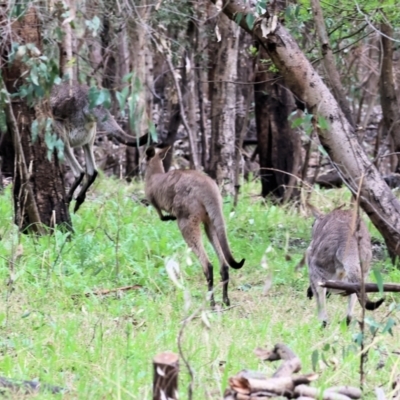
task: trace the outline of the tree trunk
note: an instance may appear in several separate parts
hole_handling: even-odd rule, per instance
[[[330,45],[322,10],[319,0],[311,0],[311,4],[313,12],[314,20],[320,43],[323,59],[323,63],[326,71],[326,75],[330,83],[334,97],[338,103],[350,124],[353,128],[355,127],[354,120],[351,110],[349,101],[347,100],[345,91],[342,85],[338,71],[336,67],[335,59]]]
[[[194,51],[196,48],[195,40],[196,36],[196,25],[193,20],[189,20],[188,22],[186,35],[188,44],[184,52],[183,63],[184,67],[182,83],[182,94],[187,111],[187,120],[192,136],[196,132],[198,132],[198,127],[196,113],[197,109],[196,100],[194,58]],[[196,137],[193,136],[193,146],[195,153],[195,160],[201,160],[201,152],[198,151],[200,147]]]
[[[286,30],[277,20],[277,16],[260,18],[252,31],[247,24],[246,14],[252,12],[245,4],[239,1],[231,2],[224,0],[222,11],[233,20],[239,12],[243,14],[240,24],[243,28],[254,35],[267,50],[272,60],[282,75],[288,88],[305,103],[314,116],[320,141],[352,193],[360,197],[360,204],[384,238],[389,251],[392,257],[400,256],[400,204],[367,156],[358,142],[353,130],[333,96],[330,92],[296,43]]]
[[[400,172],[400,104],[396,96],[393,68],[393,44],[391,39],[393,36],[393,30],[391,26],[384,22],[381,22],[381,31],[383,35],[381,36],[382,48],[382,52],[381,59],[382,61],[380,81],[380,90],[381,104],[384,124],[387,131],[392,139],[394,146],[394,152],[398,153],[397,156],[397,165],[396,172]]]
[[[131,60],[132,64],[132,69],[135,73],[136,78],[140,82],[141,86],[139,90],[135,113],[134,117],[136,126],[139,132],[144,132],[148,130],[149,123],[152,118],[152,93],[149,89],[153,87],[152,76],[152,59],[149,53],[149,37],[148,30],[143,27],[148,23],[153,5],[147,0],[139,0],[136,5],[138,20],[134,23],[130,34],[131,38],[130,54],[132,54]],[[126,173],[128,178],[138,175],[139,169],[139,150],[135,148],[126,148]],[[123,73],[128,73],[129,69]],[[121,78],[124,76],[121,73]]]
[[[196,75],[197,83],[196,87],[199,111],[199,132],[201,137],[199,147],[201,153],[199,160],[204,170],[208,170],[208,134],[207,115],[208,97],[207,60],[204,56],[200,57],[199,55],[204,53],[204,49],[206,49],[208,44],[204,32],[207,28],[207,23],[209,20],[207,10],[208,8],[213,7],[207,0],[200,0],[197,5],[197,12],[196,51],[197,57],[195,57],[196,63]]]
[[[35,107],[28,105],[26,100],[14,96],[11,106],[6,110],[7,117],[8,133],[12,135],[15,158],[14,183],[13,188],[15,215],[15,221],[22,232],[26,230],[43,233],[42,224],[52,228],[57,224],[65,224],[69,230],[72,226],[67,205],[65,201],[65,195],[62,168],[55,154],[52,162],[47,159],[48,150],[43,135],[39,134],[36,141],[32,141],[31,127],[32,123],[36,118],[40,121],[51,115],[47,100],[39,102]],[[12,27],[12,34],[14,42],[18,40],[22,43],[32,43],[41,51],[40,23],[35,9],[31,7],[22,18],[13,22]],[[3,70],[3,76],[6,87],[9,93],[17,93],[22,83],[21,76],[27,75],[28,70],[23,62],[17,59],[12,64],[8,64]],[[30,57],[38,57],[36,53]]]
[[[57,7],[62,7],[59,11],[61,26],[61,30],[63,33],[62,41],[59,45],[60,55],[60,63],[59,61],[60,68],[60,72],[61,76],[68,76],[69,83],[76,80],[76,76],[73,59],[74,52],[73,45],[74,41],[73,40],[71,22],[74,20],[76,11],[75,8],[75,2],[70,0],[65,0],[65,5],[63,7],[61,2],[57,3]],[[63,16],[65,12],[64,7],[65,7],[69,14],[67,18],[63,19]]]
[[[280,82],[276,82],[277,75],[269,71],[269,65],[259,61],[268,59],[268,54],[260,45],[258,61],[256,68],[254,91],[255,95],[255,110],[260,168],[260,173],[262,188],[262,196],[272,195],[276,200],[281,201],[288,199],[293,192],[296,182],[297,171],[300,163],[300,139],[297,133],[292,130],[288,118],[290,113],[295,107],[293,96]]]
[[[209,169],[210,174],[222,188],[222,194],[234,195],[234,175],[235,141],[236,87],[235,82],[237,74],[238,34],[236,23],[229,20],[226,16],[221,13],[218,19],[218,27],[221,35],[216,62],[215,70],[212,87],[211,124],[210,164]]]

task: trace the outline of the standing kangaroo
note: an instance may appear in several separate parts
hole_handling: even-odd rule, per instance
[[[96,167],[93,151],[93,146],[97,130],[105,132],[110,137],[115,138],[118,142],[135,147],[143,145],[149,141],[148,133],[138,139],[132,136],[126,135],[109,111],[102,106],[89,107],[89,86],[77,84],[62,83],[53,87],[50,97],[50,103],[53,115],[53,124],[56,131],[64,144],[64,148],[65,156],[72,170],[75,180],[70,189],[67,196],[67,203],[69,204],[73,197],[74,192],[82,181],[85,175],[84,171],[75,157],[73,152],[73,148],[78,147],[82,147],[84,151],[86,166],[86,171],[87,179],[77,197],[74,212],[76,212],[84,201],[86,196],[86,192],[95,180],[98,173]]]
[[[351,283],[360,283],[362,279],[361,266],[365,279],[369,273],[372,254],[370,236],[366,226],[361,218],[354,219],[354,211],[336,209],[328,214],[319,216],[314,223],[312,231],[312,240],[306,252],[306,258],[308,266],[311,287],[308,291],[310,299],[313,293],[316,298],[319,318],[325,327],[328,320],[325,301],[327,289],[320,286],[318,282],[330,280],[339,280]],[[361,293],[349,295],[347,314],[347,325],[351,320],[353,310],[357,297],[361,303]],[[374,310],[381,305],[384,299],[372,303],[365,292],[364,306],[368,310]]]
[[[213,291],[213,268],[207,256],[202,241],[200,224],[203,223],[207,236],[217,254],[220,264],[220,272],[223,285],[223,301],[228,307],[230,303],[228,296],[229,266],[235,269],[241,268],[246,260],[236,262],[231,253],[227,239],[225,225],[222,210],[222,199],[217,186],[213,180],[199,171],[191,170],[173,170],[165,173],[162,161],[165,157],[170,147],[161,150],[151,147],[146,150],[147,165],[145,175],[145,191],[147,199],[155,208],[162,221],[177,220],[178,226],[187,244],[199,259],[208,283],[208,290],[211,294],[210,302],[211,308],[215,306]],[[162,210],[166,211],[169,215],[163,216]]]

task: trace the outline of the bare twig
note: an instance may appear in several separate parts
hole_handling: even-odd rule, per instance
[[[131,286],[126,286],[110,289],[101,289],[89,292],[84,293],[84,297],[89,297],[93,295],[96,296],[102,296],[117,292],[120,292],[132,290],[137,290],[142,288],[144,286],[140,285],[129,285]],[[75,298],[82,296],[81,294],[74,294],[70,297]]]
[[[188,122],[186,117],[181,90],[175,71],[170,58],[170,55],[162,53],[163,54],[168,65],[174,82],[176,87],[179,104],[182,122],[184,126],[188,136],[190,149],[190,158],[193,170],[199,168],[198,164],[196,146],[194,138]]]

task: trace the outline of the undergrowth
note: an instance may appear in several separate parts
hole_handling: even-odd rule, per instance
[[[183,318],[201,306],[207,311],[206,282],[197,259],[188,250],[174,222],[161,222],[154,210],[137,200],[144,197],[142,185],[102,178],[77,214],[72,216],[75,231],[72,237],[60,230],[49,236],[35,238],[19,234],[13,223],[11,187],[0,198],[0,375],[15,379],[34,379],[69,388],[69,393],[62,395],[40,394],[36,398],[127,399],[150,399],[152,387],[152,357],[165,350],[177,351],[177,337]],[[316,304],[306,298],[308,279],[306,268],[296,273],[294,269],[309,243],[313,218],[293,205],[277,206],[259,197],[257,184],[247,184],[243,189],[237,210],[233,211],[230,199],[224,201],[224,210],[230,243],[235,259],[247,258],[242,270],[231,270],[229,290],[232,308],[216,313],[207,313],[209,328],[200,314],[189,323],[183,334],[182,348],[194,372],[194,399],[219,399],[227,385],[228,378],[243,368],[272,372],[277,366],[261,363],[253,353],[254,348],[281,342],[287,344],[302,359],[304,372],[311,372],[313,368],[319,373],[318,386],[342,384],[359,385],[359,347],[354,340],[360,329],[355,321],[348,329],[344,323],[347,300],[333,296],[328,300],[328,311],[331,321],[326,329],[322,329],[316,317]],[[388,394],[391,379],[399,373],[399,329],[395,326],[389,332],[365,337],[369,350],[366,368],[366,398],[374,398],[374,388],[381,385]],[[392,267],[384,251],[382,238],[368,221],[375,245],[374,268],[381,270],[385,282],[399,282],[400,272]],[[312,203],[325,212],[348,201],[349,195],[343,190],[314,192]],[[172,258],[180,264],[182,289],[175,285],[166,272],[165,263]],[[374,313],[368,313],[368,317],[379,322],[399,298],[389,294],[386,303]],[[103,296],[89,294],[99,289],[111,289],[129,285],[139,285],[136,289]],[[180,398],[186,398],[189,374],[181,363],[180,382]],[[208,242],[206,248],[213,261],[215,281],[219,281],[218,263]],[[222,301],[222,287],[215,288],[216,301]],[[272,273],[272,287],[266,292],[265,287]],[[399,312],[394,312],[391,317],[398,323]],[[318,363],[311,355],[319,354]]]

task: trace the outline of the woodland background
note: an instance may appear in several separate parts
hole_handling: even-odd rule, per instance
[[[393,261],[400,253],[400,206],[392,187],[398,186],[400,139],[400,14],[395,1],[250,1],[70,1],[0,2],[0,130],[1,184],[14,183],[6,187],[0,203],[0,267],[4,298],[0,313],[2,332],[0,365],[6,377],[35,378],[73,388],[79,398],[147,398],[151,394],[148,361],[161,347],[175,349],[181,318],[193,309],[184,290],[173,290],[162,267],[166,257],[175,256],[183,267],[183,286],[190,290],[194,303],[203,303],[203,287],[198,268],[172,225],[160,226],[153,212],[141,204],[143,194],[141,180],[143,150],[119,145],[107,137],[107,132],[98,132],[95,148],[98,166],[110,179],[103,176],[95,185],[79,213],[71,216],[63,198],[72,178],[62,159],[63,145],[51,127],[51,110],[47,100],[52,87],[63,79],[90,85],[89,101],[109,109],[126,132],[138,136],[147,132],[161,144],[174,146],[165,168],[200,168],[217,180],[226,201],[224,210],[234,254],[248,254],[248,269],[231,278],[238,309],[211,317],[211,335],[200,319],[187,328],[185,349],[195,369],[195,385],[198,398],[219,398],[230,375],[243,367],[260,368],[249,352],[261,342],[283,340],[329,383],[357,382],[360,342],[356,325],[347,331],[341,321],[344,305],[340,299],[333,300],[336,310],[329,335],[316,330],[314,307],[305,300],[307,276],[293,271],[307,246],[312,222],[303,206],[307,200],[326,211],[349,202],[351,191],[367,213],[375,247],[375,263],[388,281],[399,281],[398,270],[392,266],[384,249],[386,244]],[[392,327],[398,323],[396,296],[391,296],[386,307],[370,317],[369,356],[366,385],[371,399],[375,387],[382,385],[388,393],[398,370],[398,331]],[[138,292],[101,298],[84,294],[99,288],[127,285],[133,281],[141,287]],[[33,239],[18,232],[43,224],[54,234]],[[264,295],[265,274],[273,273],[274,288]],[[64,222],[75,229],[73,237],[55,225]],[[27,205],[35,203],[39,211],[33,221]],[[190,377],[183,376],[182,394]],[[321,189],[346,185],[335,191]],[[75,152],[84,164],[81,150]]]

